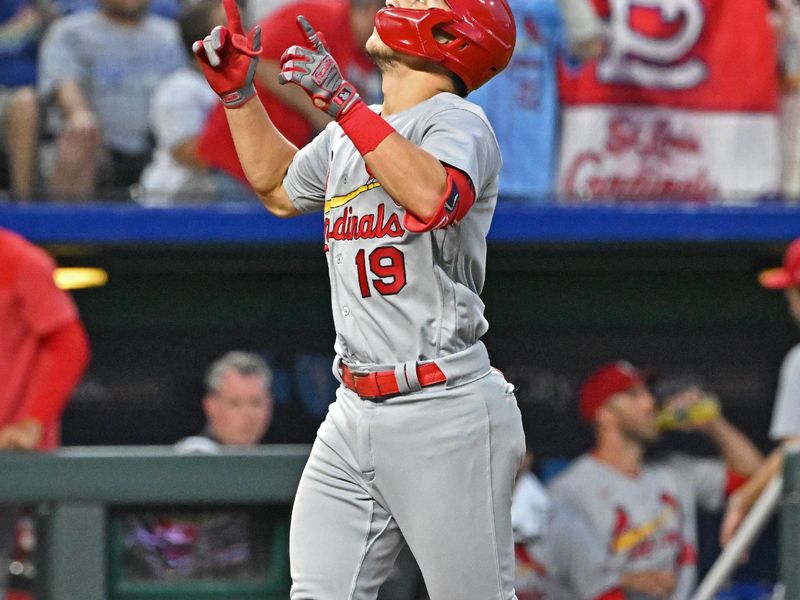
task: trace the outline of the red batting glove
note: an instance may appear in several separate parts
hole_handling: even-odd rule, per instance
[[[331,55],[321,32],[316,32],[303,15],[297,17],[298,26],[306,40],[307,46],[293,46],[286,50],[280,60],[281,68],[279,79],[280,84],[293,83],[299,86],[311,97],[316,107],[324,111],[338,121],[360,98],[354,86],[344,79],[339,67]]]
[[[192,48],[205,76],[211,87],[220,97],[224,105],[229,108],[238,108],[256,95],[255,88],[253,84],[258,58],[261,48],[261,32],[260,27],[253,28],[247,37],[244,33],[238,9],[234,0],[222,0],[227,18],[228,28],[217,26],[201,41],[196,41]]]

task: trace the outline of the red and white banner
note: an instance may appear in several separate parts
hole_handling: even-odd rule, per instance
[[[600,15],[609,22],[609,43],[601,59],[578,72],[562,71],[560,84],[564,108],[559,176],[559,193],[572,198],[598,198],[739,199],[777,192],[780,178],[780,158],[778,154],[777,93],[777,43],[766,0],[594,0]]]

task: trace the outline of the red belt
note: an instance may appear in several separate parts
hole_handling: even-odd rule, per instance
[[[356,393],[362,398],[373,400],[400,394],[394,370],[356,374],[346,364],[342,363],[339,368],[344,385]],[[446,376],[434,362],[417,365],[416,370],[419,383],[421,387],[425,387],[446,382]]]

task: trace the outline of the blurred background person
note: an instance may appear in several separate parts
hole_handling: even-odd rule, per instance
[[[131,511],[125,518],[126,540],[126,560],[142,579],[165,582],[232,577],[263,578],[264,562],[264,541],[269,536],[257,513],[241,507],[220,507],[215,509],[184,508],[167,511]],[[204,379],[206,391],[202,404],[207,426],[198,434],[181,440],[174,445],[175,452],[190,454],[215,454],[223,447],[250,447],[260,444],[270,427],[273,414],[273,399],[271,393],[272,371],[258,354],[241,351],[230,351],[213,362],[207,369]]]
[[[39,90],[45,101],[52,101],[57,109],[55,155],[48,166],[48,185],[51,195],[66,199],[86,199],[93,196],[99,183],[103,188],[125,188],[138,182],[143,169],[150,159],[152,147],[149,119],[151,94],[164,77],[185,64],[186,58],[177,26],[174,22],[148,14],[148,0],[100,0],[99,7],[60,18],[54,22],[42,43],[39,67]]]
[[[37,157],[40,111],[35,89],[37,74],[37,62],[38,42],[46,19],[33,0],[4,0],[0,5],[0,136],[4,140],[0,148],[8,174],[8,181],[11,197],[19,199],[30,199],[35,188],[37,173]]]
[[[725,546],[730,542],[744,519],[770,481],[782,472],[784,452],[787,446],[800,444],[800,344],[796,344],[786,355],[781,366],[769,434],[773,441],[780,445],[774,450],[756,473],[729,498],[720,536],[721,545]],[[787,248],[784,254],[782,266],[762,272],[759,278],[760,284],[767,289],[784,291],[789,313],[796,324],[800,324],[800,239],[795,239]]]
[[[272,12],[273,12],[291,0],[248,0],[245,8],[246,10],[245,17],[251,23],[260,21]]]
[[[495,131],[502,153],[504,165],[500,175],[500,194],[506,198],[514,197],[533,202],[551,201],[554,190],[559,133],[558,64],[564,59],[576,66],[582,62],[598,57],[603,47],[604,27],[587,0],[510,0],[517,27],[517,41],[510,63],[503,72],[470,95],[470,99],[484,109]],[[562,7],[569,11],[562,16]]]
[[[167,76],[158,86],[152,98],[150,118],[156,145],[152,161],[143,171],[141,181],[141,195],[136,199],[147,205],[168,205],[182,201],[202,202],[222,198],[242,198],[248,194],[248,188],[232,177],[208,167],[198,154],[198,141],[209,115],[216,105],[218,98],[207,84],[193,58],[191,47],[196,40],[201,39],[214,27],[225,23],[225,15],[220,0],[191,0],[186,3],[178,21],[185,49],[190,62]]]
[[[167,18],[173,19],[178,17],[183,5],[191,2],[193,0],[149,0],[149,9],[150,13]],[[97,8],[99,0],[52,0],[53,8],[61,15],[66,15],[93,9]]]
[[[520,468],[512,500],[512,525],[514,532],[516,567],[515,576],[515,590],[518,600],[626,600],[619,586],[619,573],[611,564],[602,538],[580,515],[565,504],[554,502],[545,488],[531,470],[534,461],[532,452],[528,451]]]
[[[385,3],[381,0],[303,0],[285,4],[259,22],[262,32],[262,48],[255,81],[257,92],[275,126],[287,139],[298,147],[302,147],[327,125],[331,118],[310,103],[306,94],[296,86],[282,86],[278,83],[279,59],[286,49],[293,45],[305,43],[296,22],[297,16],[302,14],[318,26],[345,77],[356,86],[362,98],[369,104],[380,100],[381,94],[379,76],[372,61],[365,52],[365,45],[374,28],[374,16]],[[244,181],[244,173],[239,163],[222,104],[218,103],[201,137],[198,150],[203,161]]]
[[[175,448],[180,451],[205,448],[214,449],[219,445],[249,446],[261,443],[271,425],[274,407],[273,399],[271,394],[272,372],[263,359],[256,354],[239,351],[230,351],[209,366],[204,379],[207,392],[202,402],[207,424],[200,434],[181,440]]]
[[[595,427],[595,444],[593,450],[577,459],[551,483],[550,490],[556,502],[564,502],[575,508],[598,531],[615,567],[621,571],[620,583],[628,600],[658,599],[687,600],[695,588],[697,575],[697,507],[713,512],[721,509],[727,493],[758,469],[763,457],[752,443],[719,413],[707,420],[684,423],[683,430],[702,432],[719,450],[722,460],[676,454],[656,463],[644,462],[645,450],[660,438],[656,401],[647,384],[647,375],[624,361],[601,366],[584,381],[579,394],[580,415]],[[687,388],[666,399],[663,410],[673,414],[687,413],[706,396],[699,388]]]
[[[59,421],[64,408],[88,365],[89,347],[86,334],[71,297],[57,287],[54,281],[54,262],[45,252],[13,232],[0,228],[0,357],[0,450],[48,450],[59,445]],[[14,538],[16,507],[0,504],[0,597],[4,597],[9,560]]]

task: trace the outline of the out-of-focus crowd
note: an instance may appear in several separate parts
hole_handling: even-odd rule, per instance
[[[197,68],[190,49],[193,42],[203,38],[216,24],[225,24],[221,3],[215,0],[13,0],[0,6],[0,107],[4,129],[4,159],[11,198],[74,201],[97,199],[135,199],[151,205],[225,198],[240,198],[248,193],[221,107]],[[285,90],[277,84],[278,59],[288,45],[302,41],[294,22],[297,14],[306,14],[326,31],[334,54],[367,98],[379,99],[376,71],[362,49],[380,3],[374,0],[300,2],[284,8],[273,1],[252,2],[248,12],[251,21],[263,21],[264,46],[258,74],[260,96],[285,135],[297,145],[303,145],[326,124],[325,117],[294,90]]]
[[[794,0],[750,0],[725,7],[702,0],[639,4],[597,0],[509,0],[517,20],[517,46],[507,69],[469,97],[489,115],[502,150],[501,197],[536,201],[559,198],[594,199],[669,198],[699,200],[734,197],[797,197],[800,193],[800,9]],[[152,206],[250,197],[221,106],[196,67],[190,45],[225,20],[218,0],[7,0],[0,5],[0,190],[0,198],[23,200],[134,200]],[[247,24],[261,23],[264,43],[256,79],[259,94],[275,124],[290,141],[301,147],[327,124],[328,117],[313,107],[301,90],[277,84],[279,59],[286,47],[303,41],[294,21],[302,13],[326,35],[334,57],[367,102],[382,101],[378,73],[363,48],[382,0],[250,0],[244,7]]]

